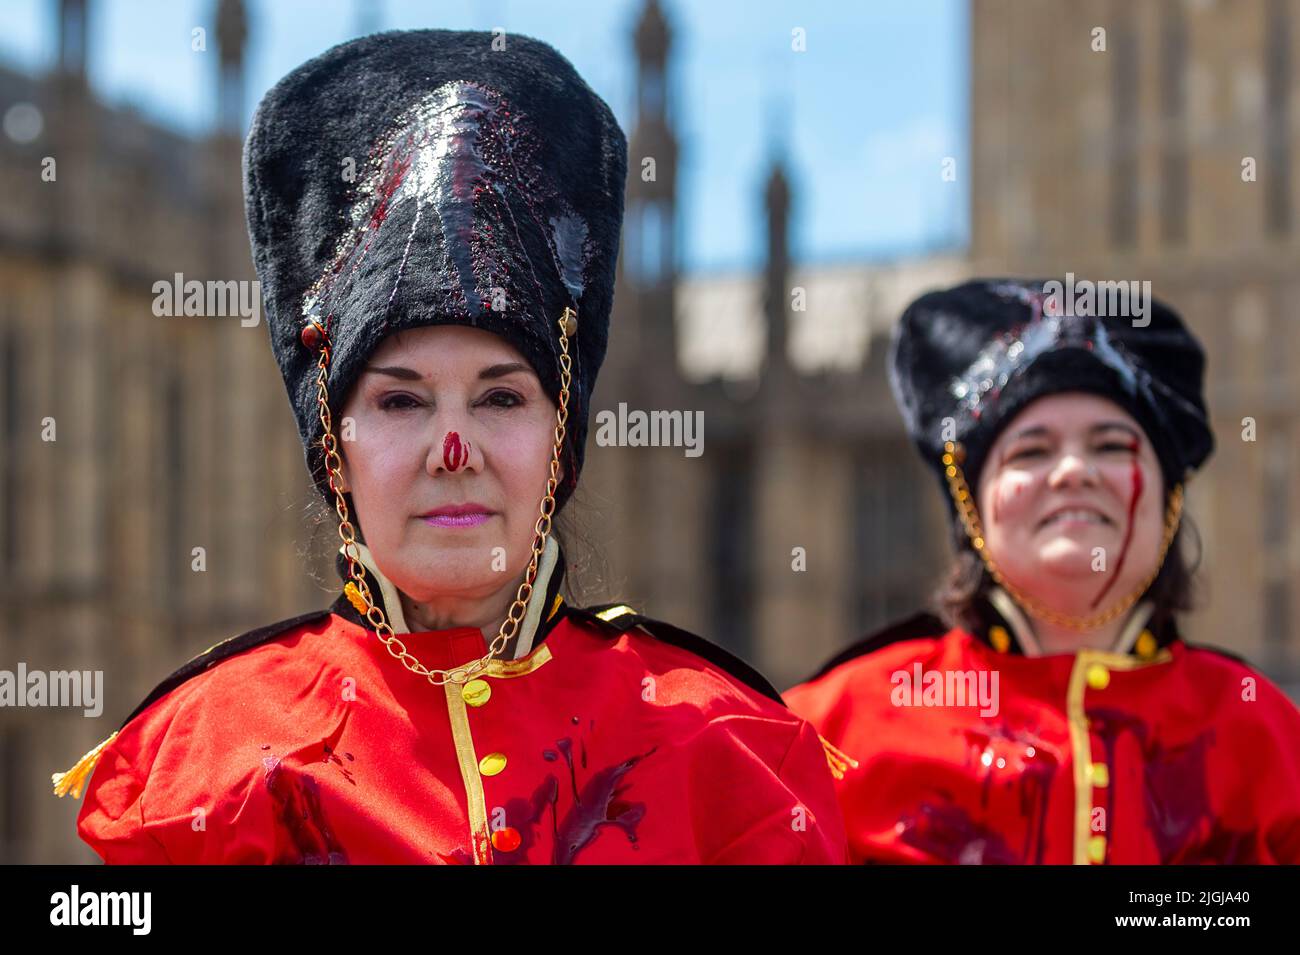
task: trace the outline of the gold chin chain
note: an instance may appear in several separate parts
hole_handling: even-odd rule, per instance
[[[957,507],[957,511],[973,548],[979,554],[993,579],[1031,616],[1077,631],[1094,630],[1125,614],[1143,595],[1159,573],[1180,522],[1183,500],[1183,486],[1180,482],[1170,491],[1165,520],[1165,533],[1155,568],[1135,590],[1102,613],[1085,617],[1063,614],[1046,606],[1007,580],[997,566],[987,548],[978,511],[961,467],[965,454],[960,444],[945,442],[942,460],[950,492]]]
[[[515,635],[525,615],[531,597],[540,559],[551,530],[561,451],[566,431],[571,370],[568,339],[577,331],[577,314],[567,306],[557,323],[559,329],[561,382],[548,481],[536,525],[531,558],[523,581],[497,635],[482,658],[448,670],[429,669],[410,653],[394,633],[374,599],[361,571],[362,566],[348,507],[343,495],[339,456],[328,401],[327,380],[331,349],[323,328],[315,323],[308,325],[304,340],[319,348],[317,383],[318,412],[323,428],[322,444],[331,489],[336,497],[335,507],[340,519],[339,531],[351,581],[365,603],[365,615],[390,653],[410,670],[437,686],[450,682],[462,684],[481,672]]]

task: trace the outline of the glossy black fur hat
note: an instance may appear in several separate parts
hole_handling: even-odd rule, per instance
[[[293,70],[266,94],[254,115],[243,158],[247,221],[274,351],[297,419],[309,471],[331,505],[321,449],[315,385],[317,353],[302,344],[302,328],[313,319],[326,328],[333,348],[328,387],[334,422],[363,366],[380,342],[393,331],[432,324],[469,325],[496,333],[520,350],[557,403],[560,391],[558,321],[566,305],[578,311],[577,333],[570,341],[573,377],[558,506],[570,495],[581,468],[590,396],[605,353],[622,216],[627,157],[626,139],[609,108],[555,49],[530,37],[421,29],[383,33],[344,43]]]
[[[1125,409],[1143,426],[1159,458],[1167,487],[1183,480],[1209,456],[1214,444],[1203,393],[1205,353],[1175,311],[1153,298],[1137,324],[1133,318],[1074,314],[1061,309],[1063,298],[1046,280],[979,279],[923,295],[908,306],[895,329],[889,363],[891,385],[909,433],[925,461],[943,478],[942,453],[946,438],[961,443],[965,450],[964,474],[974,492],[987,451],[1003,427],[1034,399],[1054,393],[1080,391],[1105,396]]]

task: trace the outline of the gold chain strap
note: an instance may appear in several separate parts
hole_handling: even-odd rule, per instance
[[[979,554],[995,582],[1009,593],[1020,606],[1033,616],[1053,624],[1077,631],[1094,630],[1109,623],[1129,610],[1146,591],[1160,571],[1179,524],[1183,503],[1183,485],[1179,482],[1170,492],[1166,513],[1164,537],[1155,569],[1134,591],[1102,613],[1086,617],[1067,615],[1049,608],[1007,580],[995,563],[984,538],[981,521],[961,467],[964,453],[960,446],[951,441],[945,443],[942,459],[949,488],[965,530],[974,550]]]
[[[342,491],[341,466],[328,402],[327,379],[331,348],[321,328],[315,327],[320,340],[317,381],[318,412],[323,428],[322,444],[331,489],[336,497],[335,507],[340,519],[339,531],[348,565],[349,576],[367,606],[364,614],[391,655],[412,671],[437,686],[450,682],[462,684],[481,672],[515,635],[525,615],[531,597],[540,559],[551,530],[561,453],[567,425],[571,366],[568,338],[576,332],[577,318],[572,308],[566,307],[559,321],[561,383],[548,481],[536,525],[531,558],[523,581],[497,635],[482,658],[448,670],[429,669],[407,650],[389,625],[381,608],[375,603],[361,570],[360,554],[356,547],[355,532]]]

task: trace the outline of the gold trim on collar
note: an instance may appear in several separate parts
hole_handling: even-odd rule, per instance
[[[552,659],[552,655],[548,643],[544,643],[523,659],[506,661],[498,660],[491,661],[483,672],[484,676],[503,678],[512,678],[522,676],[534,672]]]
[[[623,604],[621,604],[596,613],[597,617],[607,622],[610,622],[623,616],[636,613],[632,608]]]

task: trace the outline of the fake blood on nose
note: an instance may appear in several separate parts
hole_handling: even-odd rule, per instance
[[[453,431],[448,433],[444,439],[443,448],[444,465],[448,471],[455,472],[466,463],[470,449],[470,443],[466,442],[462,444],[459,434]]]

